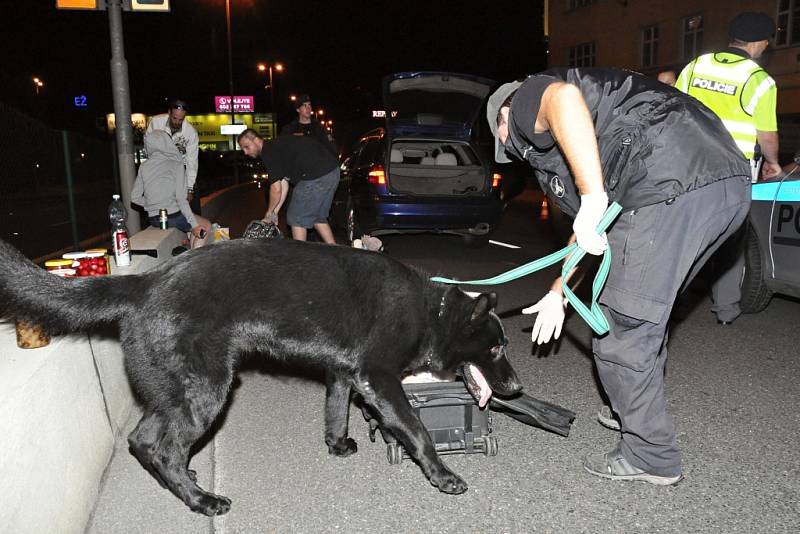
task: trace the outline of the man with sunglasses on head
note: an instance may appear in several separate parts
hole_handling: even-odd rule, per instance
[[[174,99],[169,102],[168,112],[152,117],[147,127],[146,134],[156,130],[163,130],[169,135],[182,157],[186,171],[187,191],[187,198],[194,213],[200,213],[199,198],[195,198],[194,191],[198,170],[198,152],[199,138],[196,129],[185,119],[188,109],[186,102],[180,99]]]

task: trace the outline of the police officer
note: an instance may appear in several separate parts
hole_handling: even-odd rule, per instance
[[[776,100],[777,90],[775,82],[755,60],[761,57],[775,31],[775,26],[771,18],[763,13],[744,12],[735,17],[729,25],[730,44],[725,51],[701,55],[684,68],[675,84],[678,89],[698,99],[720,117],[743,154],[750,161],[753,183],[759,178],[760,159],[754,157],[757,143],[763,156],[763,176],[768,179],[782,172],[778,160],[779,146],[776,115]],[[740,231],[727,242],[715,257],[715,280],[712,285],[712,308],[720,325],[730,325],[740,314],[741,291],[740,286],[741,274],[744,264],[744,232]]]
[[[777,89],[775,82],[755,60],[761,57],[775,31],[775,26],[771,18],[765,13],[746,12],[734,17],[729,26],[729,34],[731,41],[725,51],[701,55],[686,66],[678,77],[675,87],[701,101],[719,116],[754,170],[753,181],[758,178],[758,162],[754,161],[755,145],[759,145],[764,161],[763,175],[768,178],[779,174],[781,170],[778,160],[778,141],[776,111]]]
[[[592,475],[617,480],[637,480],[659,485],[673,485],[682,479],[681,457],[671,419],[666,413],[664,374],[668,317],[677,293],[697,272],[717,246],[743,222],[750,206],[750,168],[719,119],[697,101],[651,78],[614,69],[553,69],[501,86],[489,99],[486,116],[496,139],[496,161],[508,162],[507,153],[530,164],[548,198],[574,219],[574,240],[590,254],[601,254],[608,245],[614,253],[608,280],[598,300],[611,328],[608,334],[593,339],[594,358],[600,380],[622,423],[621,441],[609,452],[586,455],[583,466]],[[532,339],[543,344],[560,334],[565,312],[561,278],[557,278],[543,298],[524,312],[537,314]],[[605,236],[595,232],[610,199],[623,205],[623,212]]]

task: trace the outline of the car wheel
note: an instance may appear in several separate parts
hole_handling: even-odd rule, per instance
[[[742,279],[740,308],[743,313],[756,313],[761,311],[766,308],[773,294],[765,284],[762,259],[762,253],[757,236],[754,230],[750,227],[747,232],[747,240],[745,256],[745,265]]]
[[[354,206],[351,198],[348,198],[345,215],[345,225],[347,241],[351,244],[356,239],[361,237],[362,233],[357,222],[354,211]]]

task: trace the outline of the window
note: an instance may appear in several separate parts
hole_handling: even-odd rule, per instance
[[[778,4],[777,23],[777,29],[775,39],[775,44],[779,46],[782,45],[800,44],[800,0],[779,0]]]
[[[377,136],[371,136],[366,138],[366,142],[360,152],[357,166],[360,168],[378,163],[380,163],[381,151],[381,137]]]
[[[689,61],[699,55],[703,46],[703,15],[694,15],[683,20],[683,59]]]
[[[595,42],[590,42],[577,45],[569,49],[569,59],[568,63],[569,67],[591,67],[595,66]]]
[[[657,25],[642,28],[642,46],[641,63],[642,67],[651,67],[658,64],[658,48],[659,30]]]

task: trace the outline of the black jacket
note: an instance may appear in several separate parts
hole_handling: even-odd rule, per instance
[[[610,199],[619,203],[628,211],[663,201],[723,179],[732,178],[750,182],[750,166],[718,117],[694,98],[656,80],[639,74],[615,69],[580,68],[576,69],[552,69],[529,77],[518,90],[511,105],[507,152],[529,162],[534,168],[541,187],[568,215],[575,216],[580,206],[580,198],[563,155],[549,133],[533,135],[533,125],[540,106],[541,96],[547,86],[557,81],[565,81],[577,86],[585,99],[595,125],[606,190]]]

